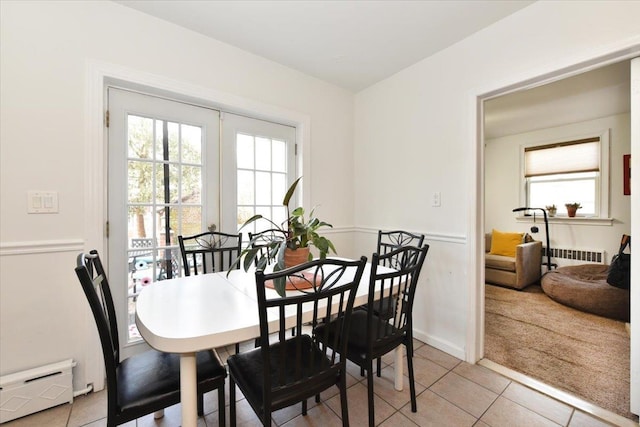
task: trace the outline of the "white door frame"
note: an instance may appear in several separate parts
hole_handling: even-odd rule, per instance
[[[107,243],[105,235],[107,216],[107,129],[105,125],[105,112],[107,104],[106,87],[110,84],[115,84],[121,87],[157,95],[170,97],[199,105],[250,116],[256,118],[278,122],[296,127],[296,140],[298,144],[299,152],[297,169],[310,177],[311,167],[310,156],[304,154],[310,153],[310,126],[311,120],[309,115],[212,89],[138,70],[130,69],[116,64],[95,60],[86,60],[85,132],[84,159],[84,250],[96,249],[102,254],[107,254]],[[104,365],[98,337],[96,333],[92,316],[87,306],[85,313],[85,337],[88,347],[84,364],[86,383],[92,383],[96,391],[104,388]],[[303,181],[303,202],[305,206],[310,206],[310,178]]]
[[[469,193],[472,200],[468,214],[469,221],[468,226],[469,273],[468,279],[466,361],[473,364],[481,359],[484,354],[484,243],[484,150],[483,101],[491,98],[553,82],[614,63],[640,56],[640,37],[615,45],[602,48],[580,58],[567,58],[564,63],[554,62],[546,64],[541,64],[539,68],[507,80],[494,82],[486,87],[472,90],[469,96],[469,127],[470,133],[469,140],[473,141],[470,170],[474,171],[469,182]],[[640,413],[640,371],[637,367],[640,363],[640,327],[634,327],[631,333],[631,367],[631,408],[634,413]],[[632,216],[632,230],[640,228],[640,209],[633,209],[640,204],[640,192],[636,191],[631,196]],[[632,311],[640,311],[640,293],[637,288],[631,295]],[[640,138],[637,134],[631,141],[631,151],[637,153],[636,157],[640,157]],[[640,189],[640,174],[632,174],[632,187]],[[640,266],[640,253],[636,252],[632,257],[632,266]],[[636,101],[636,105],[640,105],[640,91],[632,95]],[[640,159],[632,157],[632,161],[640,168]],[[638,326],[640,319],[632,315],[632,321]]]

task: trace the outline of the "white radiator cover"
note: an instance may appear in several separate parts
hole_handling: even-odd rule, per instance
[[[606,264],[607,255],[606,251],[599,249],[586,249],[564,248],[551,247],[551,258],[558,262],[559,265],[572,265],[588,263]],[[543,264],[546,259],[546,247],[543,247]]]
[[[0,423],[4,423],[60,404],[73,402],[72,368],[76,365],[71,358],[63,361],[11,374],[0,377]]]

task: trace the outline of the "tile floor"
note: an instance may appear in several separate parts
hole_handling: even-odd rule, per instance
[[[383,359],[382,377],[374,379],[376,425],[400,427],[411,426],[476,426],[480,427],[521,426],[614,426],[582,411],[524,386],[480,365],[471,365],[417,340],[414,358],[418,412],[412,413],[410,409],[409,387],[405,376],[405,389],[398,393],[393,386],[393,358],[391,353]],[[75,398],[73,405],[62,405],[3,425],[7,427],[106,427],[106,390]],[[320,404],[316,404],[314,399],[309,400],[309,408],[307,417],[301,416],[299,404],[274,413],[272,425],[288,427],[299,426],[341,426],[339,394],[334,388],[323,393]],[[358,366],[349,363],[348,391],[350,426],[367,426],[367,415],[366,378],[360,377]],[[127,423],[125,427],[142,427],[153,426],[172,427],[180,425],[180,405],[165,409],[165,417],[155,420],[152,414]],[[218,426],[216,391],[205,395],[205,416],[198,419],[198,427]],[[259,426],[258,419],[241,394],[237,392],[237,426]],[[630,420],[618,420],[624,425],[638,425]],[[220,353],[224,360],[229,350],[224,348]]]

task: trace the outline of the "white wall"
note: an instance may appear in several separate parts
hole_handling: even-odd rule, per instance
[[[68,358],[80,362],[74,370],[75,388],[84,388],[86,363],[98,363],[86,349],[87,338],[95,329],[74,270],[76,254],[85,247],[84,219],[92,208],[84,198],[86,182],[83,167],[88,105],[88,63],[100,62],[221,93],[277,110],[292,111],[310,118],[310,170],[303,171],[311,205],[321,204],[318,213],[338,229],[347,230],[353,226],[352,180],[353,94],[277,64],[111,2],[31,2],[4,1],[0,3],[2,57],[0,73],[1,140],[0,225],[1,244],[0,269],[0,375]],[[50,190],[59,192],[59,214],[27,215],[26,210],[27,190]],[[350,240],[338,232],[333,239],[341,255],[352,256]],[[93,224],[98,231],[102,224]]]
[[[559,1],[555,2],[537,2],[445,50],[438,53],[357,94],[355,125],[355,221],[365,232],[372,227],[405,228],[425,232],[431,249],[416,300],[415,326],[417,335],[436,345],[450,349],[457,355],[475,355],[469,337],[482,331],[473,312],[480,303],[479,239],[482,232],[482,150],[479,146],[478,118],[475,111],[477,97],[587,61],[640,44],[640,30],[637,19],[640,14],[640,2]],[[442,207],[431,207],[432,192],[442,192]]]
[[[623,196],[622,155],[630,153],[630,118],[628,113],[525,133],[487,140],[485,148],[485,229],[488,233],[494,228],[500,230],[511,231],[530,232],[531,223],[518,222],[511,209],[520,206],[520,157],[523,144],[540,143],[566,140],[581,135],[600,135],[602,131],[610,130],[610,189],[609,193],[610,217],[614,219],[613,223],[591,225],[550,219],[549,230],[551,248],[602,249],[607,251],[606,263],[618,250],[621,234],[630,234],[631,226],[630,196]],[[544,242],[544,225],[539,222],[540,233],[532,236]],[[565,260],[557,259],[558,265],[571,264]],[[565,213],[565,206],[558,206],[559,212]]]

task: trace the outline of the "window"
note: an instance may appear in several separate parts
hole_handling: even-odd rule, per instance
[[[599,136],[541,145],[532,145],[524,147],[523,154],[523,171],[526,206],[539,207],[554,205],[558,207],[558,216],[566,216],[565,204],[578,202],[582,207],[577,214],[582,217],[593,218],[608,218],[608,131]]]

